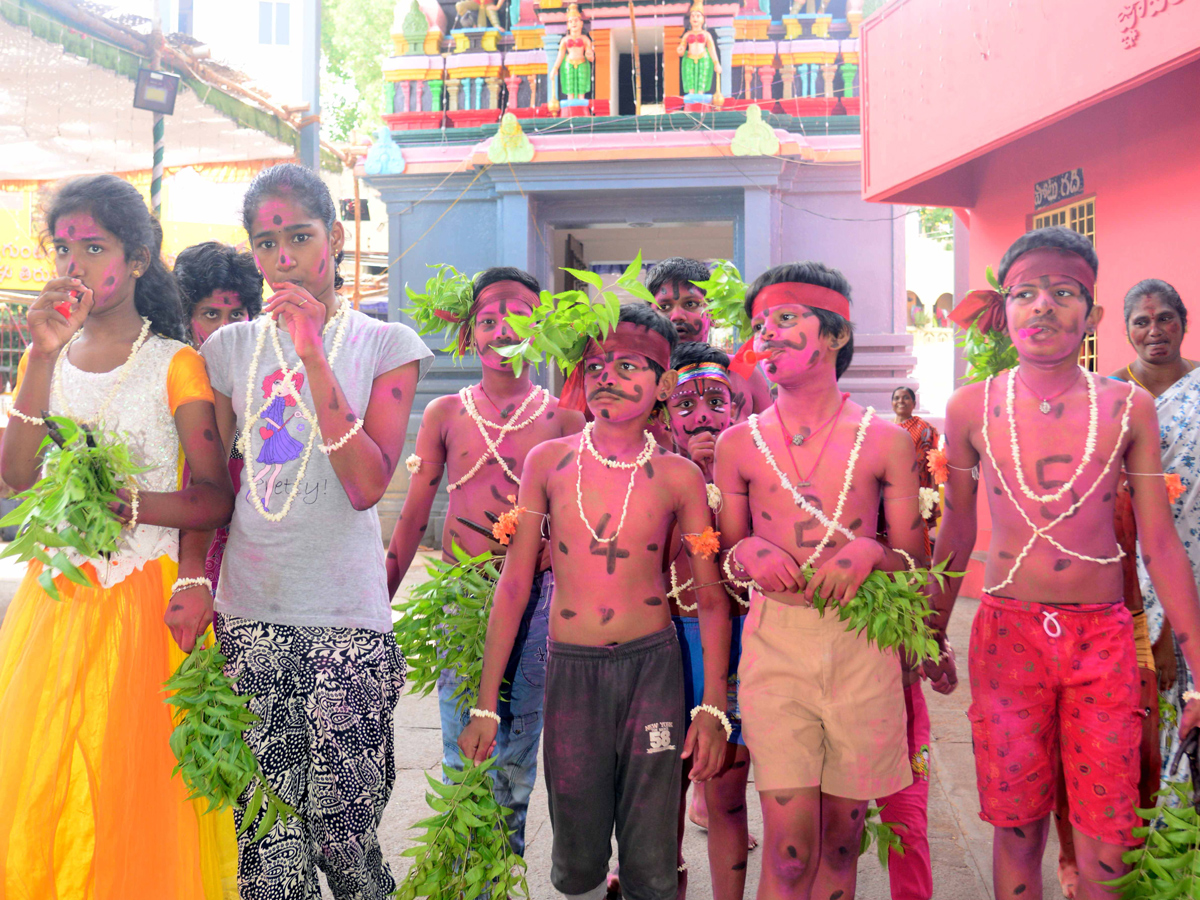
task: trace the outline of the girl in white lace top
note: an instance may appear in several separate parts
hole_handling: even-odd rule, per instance
[[[0,474],[14,489],[28,488],[39,476],[43,410],[123,436],[144,472],[114,511],[127,525],[111,558],[87,560],[67,551],[93,583],[87,588],[57,577],[58,602],[37,584],[42,564],[32,561],[0,630],[0,797],[0,895],[189,900],[220,895],[205,892],[205,870],[219,872],[222,857],[214,842],[216,819],[201,819],[180,779],[172,779],[170,708],[163,703],[162,684],[183,656],[170,637],[188,650],[207,626],[211,599],[204,585],[171,593],[177,576],[202,577],[208,530],[229,521],[232,491],[203,360],[184,342],[178,292],[161,259],[161,231],[135,187],[114,176],[93,176],[68,182],[52,200],[46,219],[58,273],[29,308],[30,348],[20,363],[15,412],[0,450]],[[191,470],[191,485],[179,489],[180,445]],[[232,823],[225,817],[225,847],[232,845]]]

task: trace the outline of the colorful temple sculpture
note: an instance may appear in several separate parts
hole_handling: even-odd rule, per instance
[[[646,266],[671,256],[732,260],[748,280],[783,262],[817,258],[844,271],[852,283],[855,360],[840,382],[858,401],[886,409],[894,386],[911,382],[912,354],[904,279],[904,208],[867,204],[862,199],[857,37],[862,2],[850,0],[510,0],[489,5],[442,0],[440,21],[431,0],[398,0],[392,54],[383,68],[394,93],[386,122],[392,133],[361,172],[387,205],[389,237],[389,317],[404,321],[405,283],[418,289],[430,276],[429,264],[448,263],[469,274],[497,264],[519,266],[555,292],[568,286],[563,266],[610,278],[641,253]],[[424,403],[479,377],[470,358],[459,364],[440,355],[433,371],[420,385],[410,430],[414,437]],[[408,472],[401,467],[389,503],[401,501]]]

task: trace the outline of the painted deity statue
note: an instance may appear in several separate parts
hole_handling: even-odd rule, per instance
[[[591,88],[592,76],[592,64],[595,59],[594,47],[590,38],[583,33],[583,18],[577,4],[572,3],[568,9],[567,18],[567,35],[560,43],[557,57],[551,73],[551,80],[561,70],[561,92],[565,98],[573,100],[584,99]]]
[[[705,16],[703,3],[698,0],[693,5],[689,14],[690,27],[682,36],[676,50],[681,59],[681,83],[685,94],[707,94],[712,93],[714,75],[719,76],[721,72],[721,65],[712,36],[705,28]]]
[[[499,21],[498,15],[506,0],[499,0],[493,3],[488,0],[459,0],[455,7],[459,24],[463,27],[472,27],[468,24],[470,12],[476,12],[474,28],[486,28],[490,22],[491,27],[498,29],[502,27]]]

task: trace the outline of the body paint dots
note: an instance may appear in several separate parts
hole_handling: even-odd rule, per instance
[[[608,608],[600,608],[601,617],[600,622],[601,625],[605,625],[612,620],[615,615],[615,610]]]
[[[654,471],[652,466],[650,462],[646,462],[643,469],[648,479],[654,479]]]
[[[1108,873],[1112,874],[1116,871],[1102,860],[1098,860],[1097,862],[1102,869]]]
[[[560,616],[564,619],[568,620],[573,618],[577,615],[575,611],[568,609],[564,609],[560,611]]]
[[[558,548],[559,552],[565,555],[569,554],[568,546],[564,542],[560,541],[558,544]]]
[[[839,568],[846,569],[850,568],[852,564],[851,560],[843,558],[838,559],[836,564]]]
[[[774,798],[777,804],[782,806],[786,805],[793,799],[793,795],[781,795]]]
[[[1014,831],[1015,836],[1023,840],[1026,836],[1022,829],[1018,827],[1014,827],[1013,831]]]
[[[574,451],[570,451],[564,456],[556,466],[556,471],[560,471],[566,467],[570,463],[574,456]]]
[[[318,270],[318,274],[323,274],[326,268],[326,260],[322,259],[319,266]]]
[[[830,895],[830,900],[840,900],[844,895],[844,890],[838,889]]]
[[[273,218],[273,223],[278,226],[283,224],[283,218],[279,215],[275,215]]]
[[[110,287],[115,284],[115,277],[110,275],[104,280],[103,285],[105,287]]]
[[[765,510],[760,513],[760,517],[765,521],[772,521],[772,516]]]
[[[657,552],[659,549],[659,545],[656,543],[651,543],[647,545],[647,551],[652,552]]]
[[[1066,558],[1057,560],[1054,564],[1054,571],[1060,572],[1068,568],[1072,564],[1072,560]]]
[[[745,804],[740,804],[726,811],[730,815],[732,815],[741,812],[745,809]]]
[[[793,859],[797,858],[798,854],[796,848],[792,845],[788,845],[786,849],[788,856]]]
[[[656,597],[651,597],[644,600],[644,604],[648,606],[659,606],[663,604],[662,598]]]
[[[210,442],[215,440],[214,432],[210,429],[205,429],[203,433],[204,438]]]
[[[731,866],[733,871],[744,871],[747,867],[747,861],[742,861]]]
[[[851,811],[850,816],[852,820],[857,820],[859,816],[860,812],[857,808]]]
[[[399,388],[391,388],[391,394],[394,399],[398,401],[402,400],[403,396],[403,391]]]
[[[1027,887],[1023,882],[1014,889],[1014,895],[1020,895],[1026,891]],[[1103,865],[1103,863],[1100,864]]]

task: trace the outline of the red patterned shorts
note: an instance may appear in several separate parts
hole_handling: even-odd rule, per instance
[[[1130,614],[1123,604],[1049,605],[1023,602],[984,594],[972,627],[969,662],[972,703],[967,715],[971,721],[982,819],[998,827],[1016,827],[1041,820],[1054,809],[1060,763],[1068,795],[1071,823],[1082,833],[1106,843],[1131,846],[1140,843],[1131,833],[1141,822],[1136,812],[1140,738],[1139,676]]]

